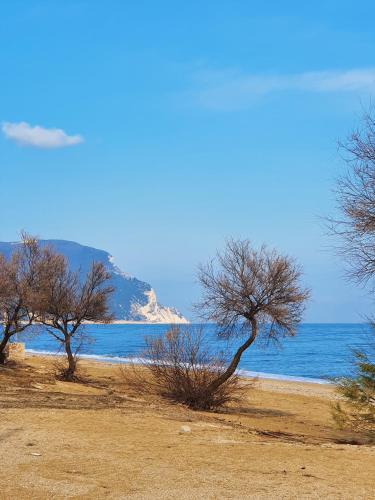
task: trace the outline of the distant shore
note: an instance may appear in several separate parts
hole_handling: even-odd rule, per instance
[[[191,323],[187,323],[182,321],[183,322],[172,322],[174,323],[166,322],[160,322],[140,321],[118,320],[114,320],[109,323],[100,323],[91,321],[87,321],[83,322],[86,324],[90,324],[101,325],[105,324],[112,325],[110,324],[125,325],[186,325]]]

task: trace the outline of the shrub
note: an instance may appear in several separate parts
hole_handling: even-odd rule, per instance
[[[80,378],[77,374],[77,367],[79,359],[75,354],[74,357],[74,374],[72,375],[71,371],[71,367],[67,365],[66,360],[62,357],[59,356],[54,359],[52,364],[55,376],[57,380],[66,381],[72,381],[79,382]]]
[[[333,413],[334,419],[340,428],[350,428],[354,430],[364,432],[375,438],[375,364],[371,358],[367,354],[357,351],[355,354],[355,364],[357,372],[355,378],[351,378],[347,377],[339,379],[337,383],[337,391],[345,400],[344,404],[338,403],[334,406]]]
[[[184,404],[191,408],[207,410],[218,408],[238,399],[245,386],[236,374],[232,375],[226,382],[217,387],[212,384],[227,368],[225,361],[224,353],[212,353],[206,337],[201,329],[194,329],[190,327],[180,327],[174,326],[162,337],[154,338],[146,337],[146,348],[140,365],[134,365],[130,368],[122,368],[122,372],[126,382],[138,391],[156,394],[173,401]]]

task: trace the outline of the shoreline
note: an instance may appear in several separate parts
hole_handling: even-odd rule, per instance
[[[238,371],[239,375],[245,378],[264,380],[287,382],[295,383],[310,384],[330,387],[334,385],[330,382],[324,379],[320,379],[272,373],[262,372],[258,372],[240,369]],[[83,360],[97,362],[103,364],[114,365],[136,363],[141,361],[140,358],[123,357],[119,356],[113,356],[94,354],[81,354],[79,357]],[[48,351],[42,351],[31,349],[25,349],[26,356],[45,357],[64,356],[64,353]]]
[[[121,320],[113,320],[108,323],[89,321],[84,321],[83,324],[96,325],[114,325],[112,324],[119,325],[173,325],[184,325],[191,324],[191,322],[190,321],[184,322],[185,321],[177,322],[177,321],[170,323],[172,322],[159,322],[143,321]]]

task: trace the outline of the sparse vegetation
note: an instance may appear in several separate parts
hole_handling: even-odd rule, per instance
[[[333,416],[336,423],[340,428],[348,427],[356,431],[361,431],[375,439],[375,349],[372,345],[371,353],[355,352],[355,356],[356,376],[353,378],[349,377],[341,378],[337,384],[337,392],[345,399],[344,403],[337,402],[333,410]]]
[[[67,380],[74,380],[78,360],[77,355],[83,345],[87,340],[83,326],[85,321],[109,322],[112,318],[108,310],[108,298],[114,289],[107,284],[110,277],[102,264],[94,262],[86,277],[82,280],[79,271],[75,272],[71,271],[65,258],[48,247],[41,248],[37,239],[24,233],[20,244],[8,261],[0,254],[0,320],[2,328],[0,343],[0,363],[5,363],[5,350],[8,343],[16,334],[23,332],[32,325],[43,325],[51,336],[57,340],[66,353],[68,366],[63,366],[59,363],[58,376]]]
[[[375,120],[373,114],[367,112],[363,119],[363,128],[353,132],[345,143],[340,144],[348,168],[345,174],[337,181],[336,195],[341,218],[329,218],[329,226],[332,234],[339,237],[340,245],[338,249],[339,254],[344,257],[347,264],[347,273],[348,279],[362,285],[369,285],[374,293],[375,263]],[[333,411],[334,420],[341,427],[346,427],[375,434],[375,359],[373,346],[369,345],[368,350],[355,351],[355,363],[357,372],[355,378],[341,378],[337,384],[338,393],[345,399],[345,404],[336,404]]]
[[[165,336],[158,338],[148,338],[143,371],[134,366],[131,372],[125,369],[124,374],[128,381],[141,390],[152,390],[175,401],[181,402],[193,408],[210,409],[219,407],[235,399],[241,387],[236,371],[242,355],[260,334],[269,340],[296,334],[296,328],[300,321],[309,292],[299,284],[301,272],[292,259],[279,255],[263,246],[260,250],[253,249],[248,241],[238,241],[230,240],[223,254],[218,254],[219,269],[216,269],[213,262],[200,268],[199,278],[204,290],[203,300],[197,307],[204,318],[217,323],[220,337],[232,338],[239,336],[247,336],[246,340],[236,351],[229,362],[221,355],[211,354],[201,332],[195,332],[190,328],[173,327]],[[151,374],[150,378],[144,377],[145,372]]]
[[[133,366],[122,369],[123,376],[126,382],[138,391],[155,393],[173,401],[182,403],[194,409],[211,410],[225,405],[238,399],[243,391],[245,384],[235,375],[219,386],[214,386],[213,382],[227,370],[224,353],[212,352],[202,329],[174,326],[165,335],[155,338],[146,338],[146,347],[142,364]]]

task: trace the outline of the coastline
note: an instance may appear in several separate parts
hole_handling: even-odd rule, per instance
[[[103,325],[107,324],[109,325],[113,324],[122,325],[174,325],[186,325],[191,323],[188,321],[183,322],[185,321],[177,322],[179,321],[169,322],[162,322],[142,321],[120,320],[114,320],[108,323],[89,321],[84,321],[83,324],[99,325]]]
[[[280,374],[262,372],[258,372],[240,369],[238,371],[239,375],[243,378],[280,381],[308,384],[325,385],[329,386],[333,384],[326,380],[307,377],[303,377]],[[135,363],[141,359],[137,358],[92,354],[81,354],[79,357],[83,360],[93,361],[100,363],[117,365]],[[31,356],[38,356],[42,357],[46,356],[50,357],[59,356],[64,356],[64,353],[61,353],[49,351],[45,351],[30,349],[26,349],[25,353]]]

